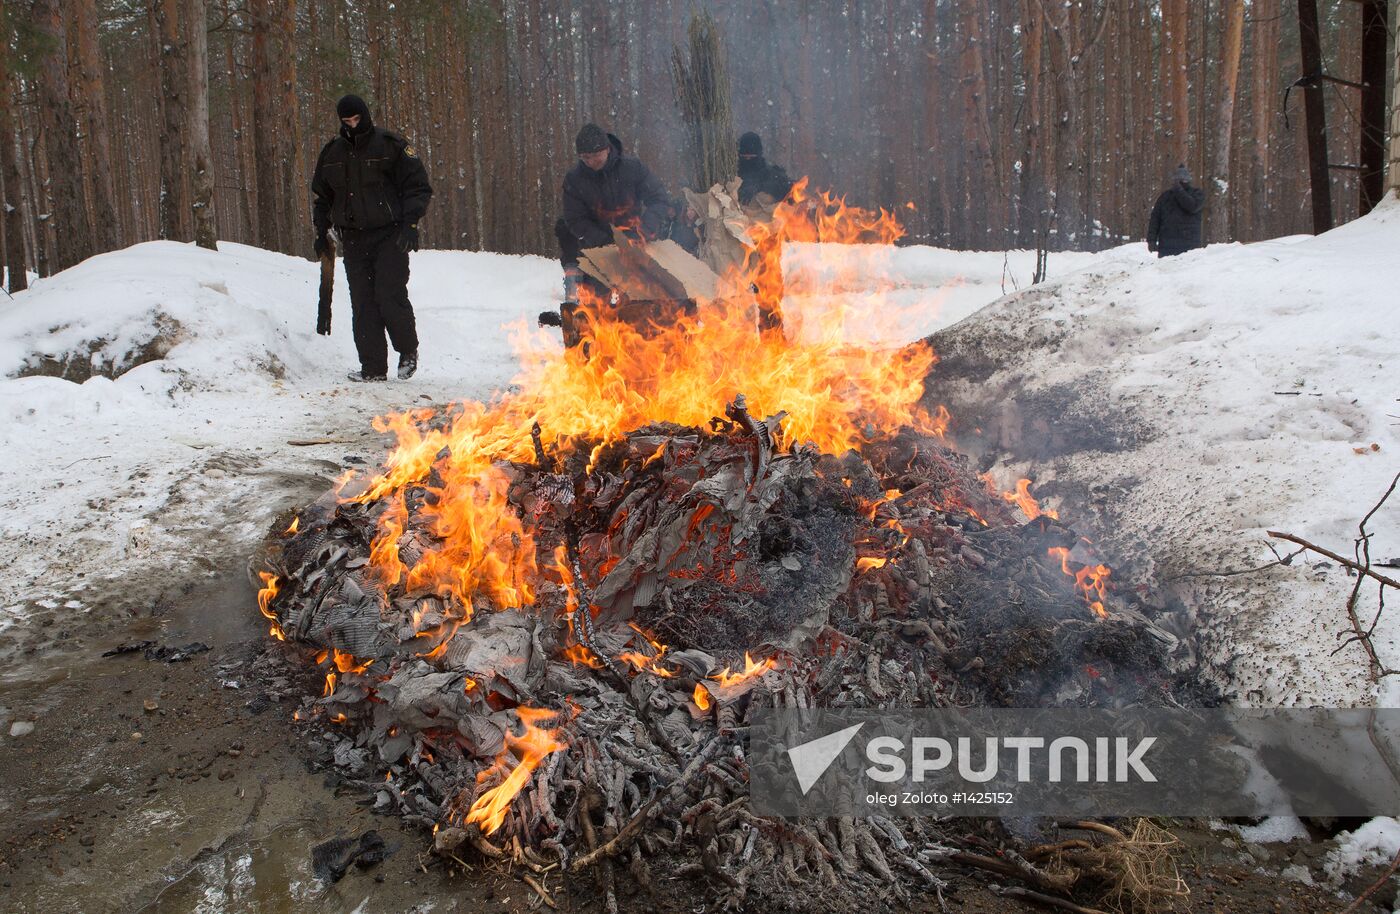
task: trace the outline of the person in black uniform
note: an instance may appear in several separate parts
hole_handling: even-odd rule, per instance
[[[418,250],[419,234],[417,224],[426,212],[433,191],[426,172],[413,147],[402,136],[373,124],[367,104],[356,95],[346,95],[337,102],[337,112],[342,124],[338,135],[326,144],[319,155],[312,181],[316,256],[327,250],[329,229],[334,226],[340,239],[351,299],[354,337],[361,368],[348,376],[355,381],[374,381],[387,379],[386,333],[399,357],[397,375],[400,380],[411,378],[418,366],[418,341],[414,315],[408,295],[409,252]]]
[[[747,132],[738,139],[738,176],[742,182],[739,189],[739,203],[746,206],[760,193],[767,194],[775,202],[781,202],[788,194],[794,183],[787,175],[783,168],[765,160],[761,138],[755,132]]]
[[[1202,234],[1202,213],[1205,197],[1204,189],[1192,186],[1190,171],[1182,164],[1174,173],[1172,186],[1161,194],[1155,204],[1150,216],[1146,240],[1150,251],[1158,253],[1159,257],[1170,257],[1203,247]]]

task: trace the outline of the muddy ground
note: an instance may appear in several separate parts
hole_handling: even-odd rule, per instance
[[[243,557],[231,556],[226,566],[189,580],[164,582],[147,611],[110,618],[94,612],[50,648],[7,658],[0,699],[0,909],[15,914],[64,912],[273,912],[526,911],[540,908],[534,892],[508,873],[487,868],[452,873],[429,858],[425,833],[369,811],[359,793],[343,791],[314,763],[316,725],[293,721],[297,695],[318,690],[320,676],[289,661],[253,676],[254,661],[271,649],[254,604]],[[1318,873],[1324,846],[1243,847],[1195,823],[1177,823],[1174,829],[1186,842],[1185,869],[1194,895],[1185,910],[1205,912],[1334,911],[1346,906],[1334,893],[1270,875],[1292,862]],[[312,874],[311,847],[335,835],[356,835],[373,828],[398,850],[384,862],[326,885]],[[975,873],[953,873],[953,910],[991,914],[1045,909],[998,897]],[[135,653],[104,657],[102,652],[137,639],[178,647],[199,641],[212,647],[184,662],[166,663]],[[666,899],[634,898],[628,906],[635,910],[699,911],[690,886],[678,885]],[[557,877],[546,882],[565,910],[600,910],[590,884],[564,893]],[[19,737],[8,735],[14,722],[33,721],[33,731]]]

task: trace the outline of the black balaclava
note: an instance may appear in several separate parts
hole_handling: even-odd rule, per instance
[[[342,119],[357,115],[361,117],[356,127],[352,130],[342,123],[341,128],[341,134],[352,141],[355,136],[367,133],[372,129],[373,125],[368,106],[363,99],[356,95],[348,94],[338,100],[336,107],[338,117]]]
[[[758,134],[751,132],[746,132],[738,139],[738,156],[743,157],[752,156],[761,158],[763,155],[763,149],[761,139]]]

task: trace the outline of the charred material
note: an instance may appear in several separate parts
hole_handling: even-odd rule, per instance
[[[273,538],[260,600],[274,636],[313,652],[326,673],[324,689],[300,713],[327,722],[339,735],[333,759],[341,774],[374,796],[376,807],[432,828],[443,859],[485,858],[521,866],[542,898],[598,899],[615,911],[619,892],[646,892],[657,880],[694,877],[697,896],[739,907],[894,909],[916,894],[941,892],[956,842],[938,821],[839,818],[812,822],[760,818],[749,809],[745,723],[758,707],[1115,706],[1199,701],[1190,679],[1173,672],[1174,637],[1155,626],[1133,593],[1116,593],[1106,566],[1073,530],[1044,515],[1023,523],[961,456],[936,438],[907,429],[838,456],[797,444],[779,450],[781,416],[757,420],[739,398],[706,428],[650,424],[610,444],[549,455],[535,432],[531,460],[496,465],[519,530],[503,535],[536,569],[528,601],[475,593],[469,603],[383,567],[415,568],[439,550],[443,532],[426,511],[442,494],[434,472],[402,492],[402,502],[331,491]]]

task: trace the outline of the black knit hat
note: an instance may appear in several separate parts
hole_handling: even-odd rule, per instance
[[[763,149],[761,139],[758,134],[751,132],[746,132],[738,139],[738,154],[741,156],[763,156]]]
[[[609,142],[607,135],[603,129],[594,123],[588,123],[583,126],[576,137],[576,152],[580,154],[594,153],[608,148]]]
[[[363,118],[369,118],[370,113],[366,102],[358,96],[353,94],[348,94],[339,99],[336,106],[338,118],[343,119],[358,115]]]

